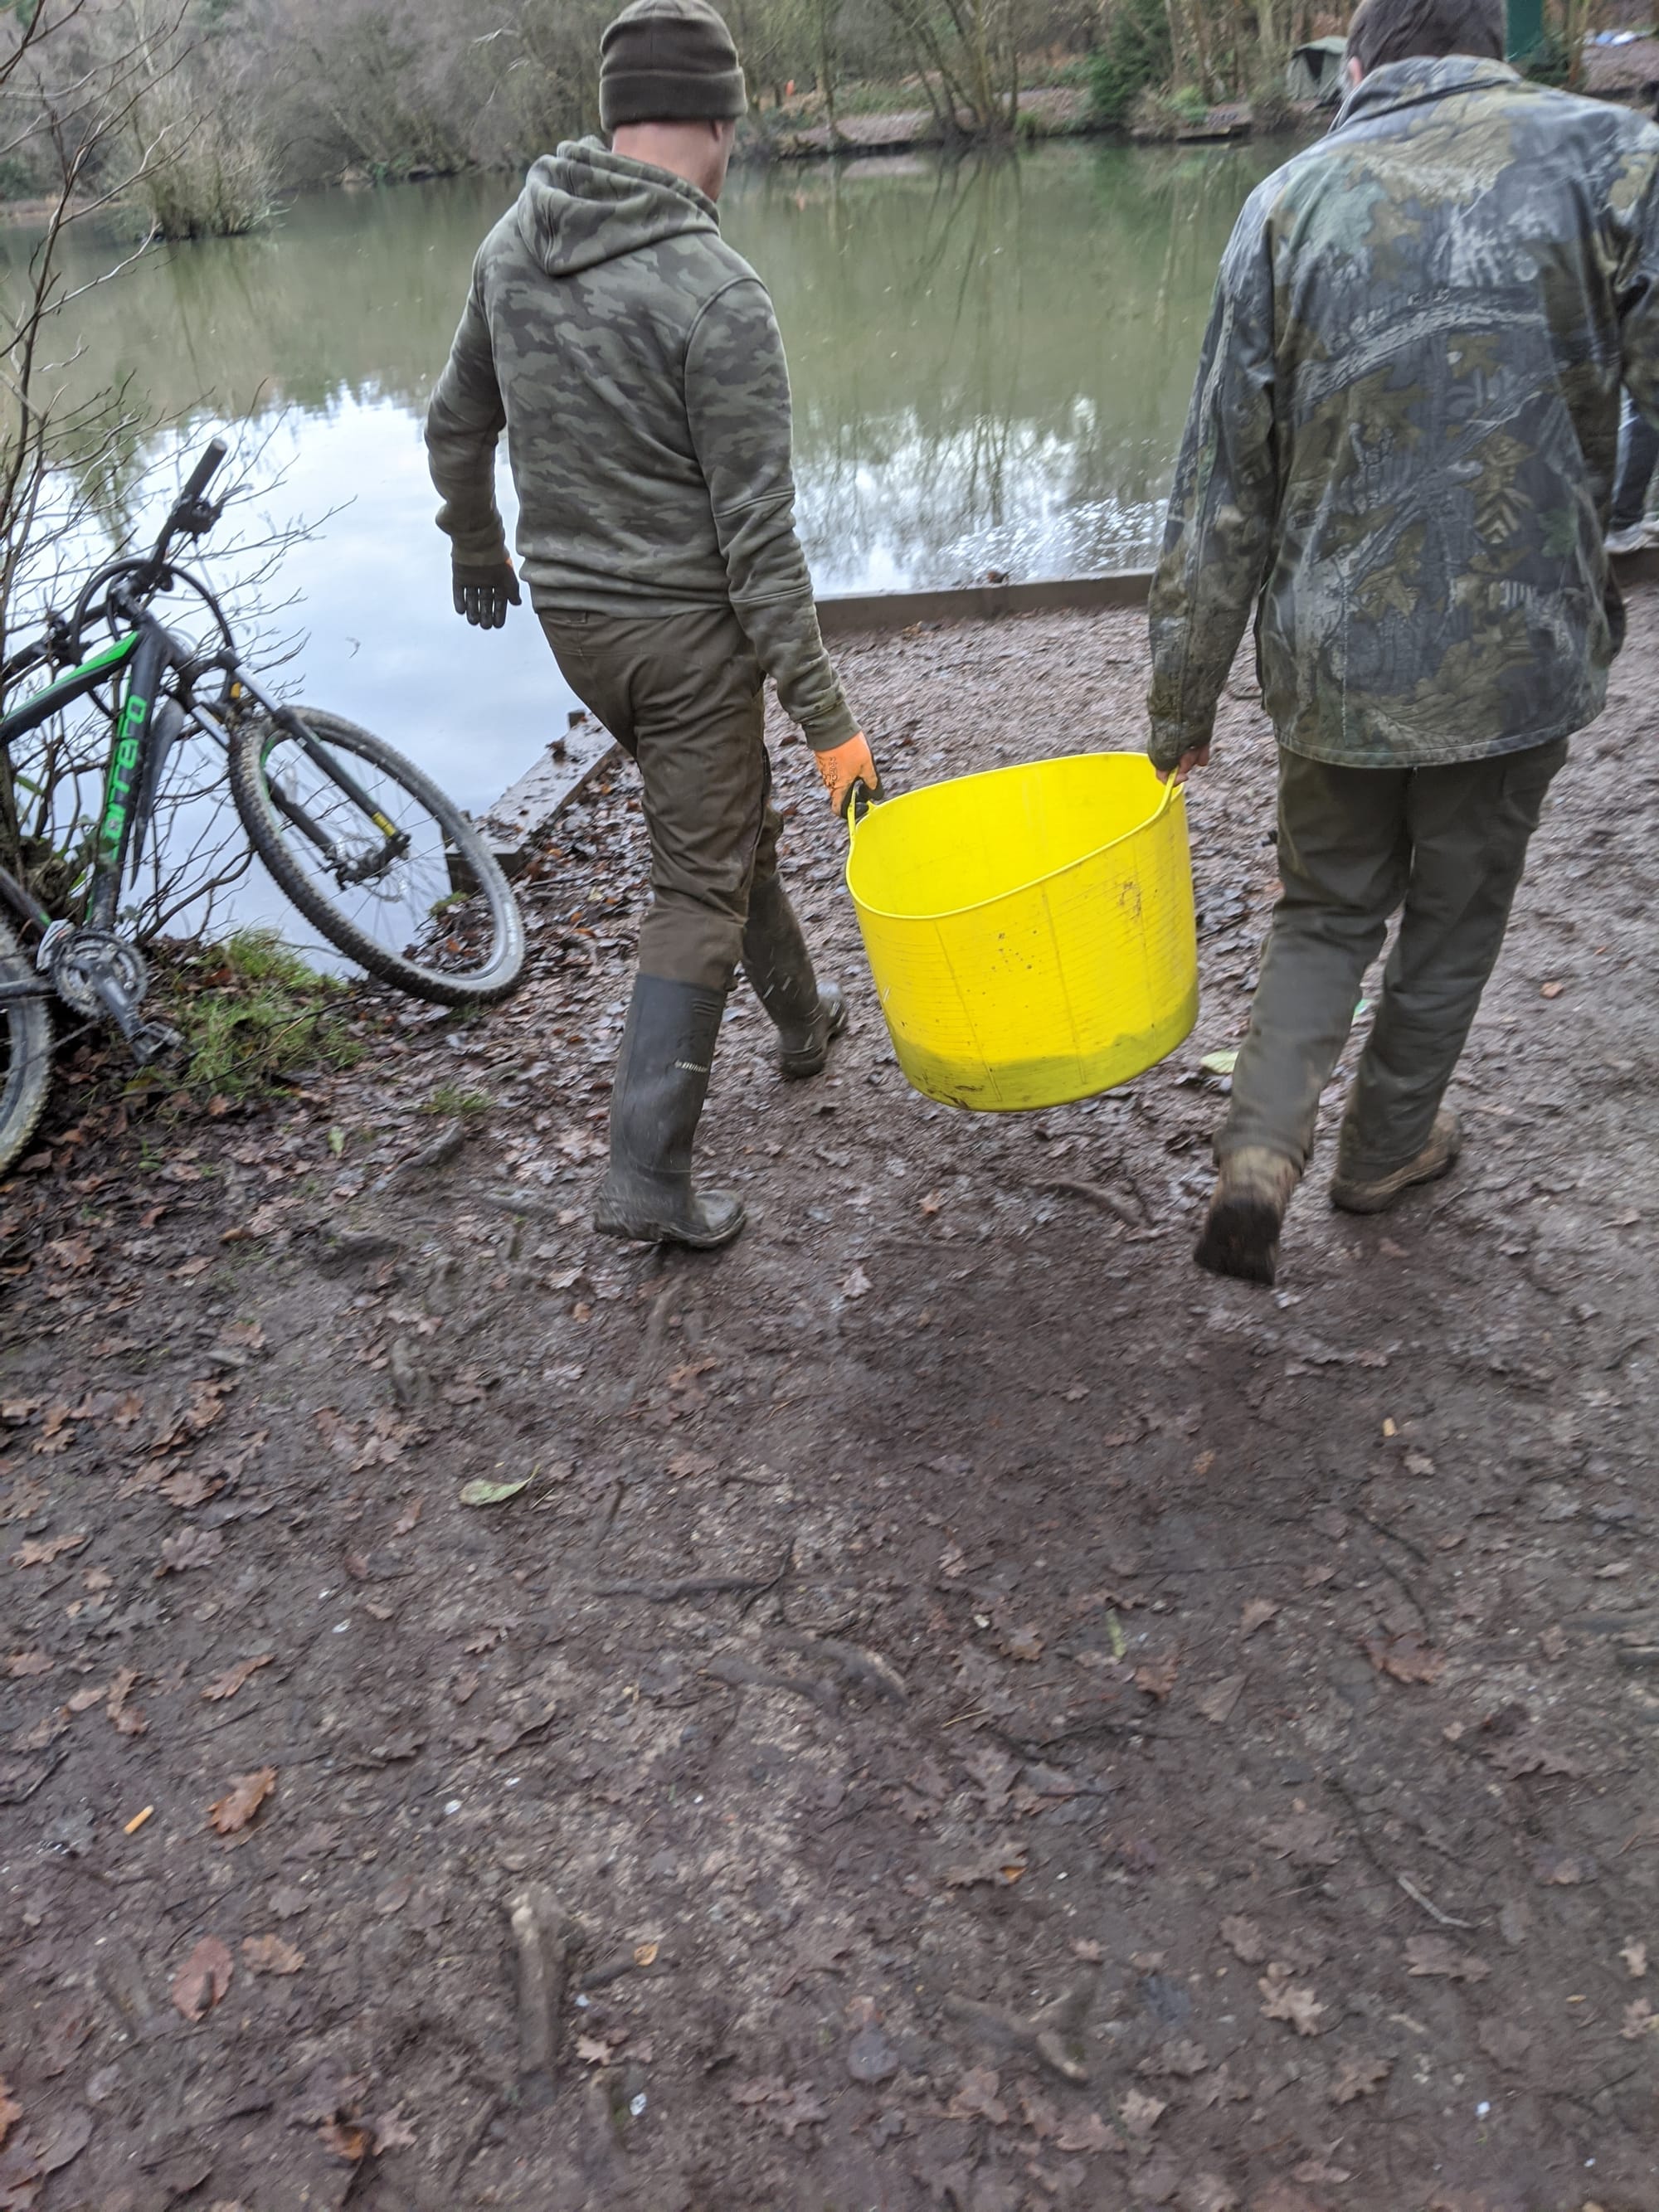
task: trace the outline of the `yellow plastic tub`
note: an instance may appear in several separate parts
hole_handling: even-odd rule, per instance
[[[1184,799],[1176,786],[1161,784],[1144,755],[1097,752],[957,779],[896,797],[869,811],[854,831],[846,876],[900,1067],[915,1089],[938,1101],[981,1111],[1028,1110],[1087,1097],[1133,1078],[1173,1050],[1192,1030],[1198,1006],[1195,927]]]

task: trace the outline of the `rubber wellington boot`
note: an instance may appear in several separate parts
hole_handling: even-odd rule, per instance
[[[793,908],[777,875],[769,874],[753,880],[743,943],[743,965],[745,975],[779,1032],[778,1066],[786,1080],[815,1077],[826,1065],[830,1044],[847,1026],[848,1009],[838,985],[819,984]]]
[[[1407,1188],[1439,1179],[1449,1172],[1459,1155],[1462,1133],[1456,1115],[1448,1109],[1438,1111],[1426,1146],[1409,1162],[1385,1176],[1363,1179],[1342,1172],[1340,1143],[1337,1167],[1328,1188],[1333,1206],[1346,1212],[1364,1214],[1387,1212]]]
[[[596,1201],[593,1226],[602,1234],[626,1239],[714,1249],[733,1240],[745,1224],[744,1205],[733,1193],[696,1191],[690,1176],[694,1139],[706,1096],[726,994],[704,988],[642,975],[636,976],[615,1074],[610,1121],[611,1165]]]
[[[1211,1201],[1207,1221],[1194,1255],[1196,1263],[1214,1273],[1271,1285],[1274,1282],[1283,1218],[1302,1175],[1299,1164],[1263,1147],[1245,1147],[1224,1159]]]

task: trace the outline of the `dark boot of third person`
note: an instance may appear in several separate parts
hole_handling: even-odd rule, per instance
[[[779,1031],[779,1068],[787,1080],[817,1076],[826,1064],[830,1044],[847,1026],[848,1011],[839,986],[818,983],[797,917],[777,875],[757,876],[752,884],[742,951],[744,972]]]
[[[1352,1213],[1376,1213],[1389,1210],[1408,1188],[1443,1178],[1455,1164],[1461,1147],[1461,1129],[1456,1115],[1448,1109],[1438,1111],[1426,1145],[1413,1159],[1385,1175],[1358,1176],[1344,1164],[1345,1145],[1339,1140],[1337,1166],[1329,1186],[1333,1206]]]
[[[1194,1255],[1198,1264],[1212,1273],[1270,1285],[1274,1283],[1282,1221],[1302,1174],[1299,1164],[1263,1147],[1245,1147],[1222,1161],[1206,1225]]]
[[[731,1242],[745,1224],[744,1205],[733,1193],[696,1191],[691,1180],[692,1146],[706,1096],[726,994],[706,988],[641,975],[636,976],[613,1083],[610,1121],[611,1166],[595,1206],[594,1227],[603,1235],[712,1249]]]

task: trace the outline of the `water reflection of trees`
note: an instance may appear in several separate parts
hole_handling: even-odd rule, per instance
[[[1073,147],[1012,161],[862,163],[738,179],[726,211],[726,230],[772,284],[792,361],[803,530],[823,586],[953,579],[993,567],[1030,574],[1119,565],[1150,544],[1188,396],[1214,269],[1237,207],[1273,157],[1260,149],[1200,152]],[[282,406],[328,413],[343,395],[416,413],[445,356],[478,240],[511,192],[508,185],[472,182],[302,198],[268,236],[167,249],[114,298],[93,293],[77,305],[82,354],[65,374],[135,378],[158,416],[190,414],[201,400],[218,416],[257,416]],[[109,486],[118,510],[131,487]]]
[[[1111,148],[1062,149],[1030,162],[985,162],[869,178],[856,167],[804,180],[781,177],[739,212],[740,243],[766,262],[793,363],[802,518],[816,568],[833,588],[856,577],[943,579],[994,566],[1028,574],[1113,565],[1144,554],[1154,537],[1220,249],[1243,194],[1272,162],[1261,149],[1177,155]]]

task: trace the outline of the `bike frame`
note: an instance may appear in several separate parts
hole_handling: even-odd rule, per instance
[[[154,749],[167,743],[155,712],[167,673],[178,672],[179,703],[191,723],[228,750],[231,737],[216,715],[193,695],[195,681],[210,673],[222,672],[226,702],[245,693],[362,811],[387,841],[382,850],[348,861],[322,827],[278,785],[270,786],[273,802],[331,865],[342,881],[370,874],[407,841],[341,761],[326,749],[294,711],[273,699],[244,671],[233,647],[206,657],[198,654],[144,611],[131,630],[71,669],[0,720],[0,750],[108,680],[126,675],[125,696],[112,713],[114,727],[82,915],[85,925],[100,932],[113,929],[129,854],[143,844],[160,781]],[[0,895],[26,921],[45,933],[54,922],[8,871],[0,868]],[[0,1001],[54,994],[48,978],[0,978]]]

